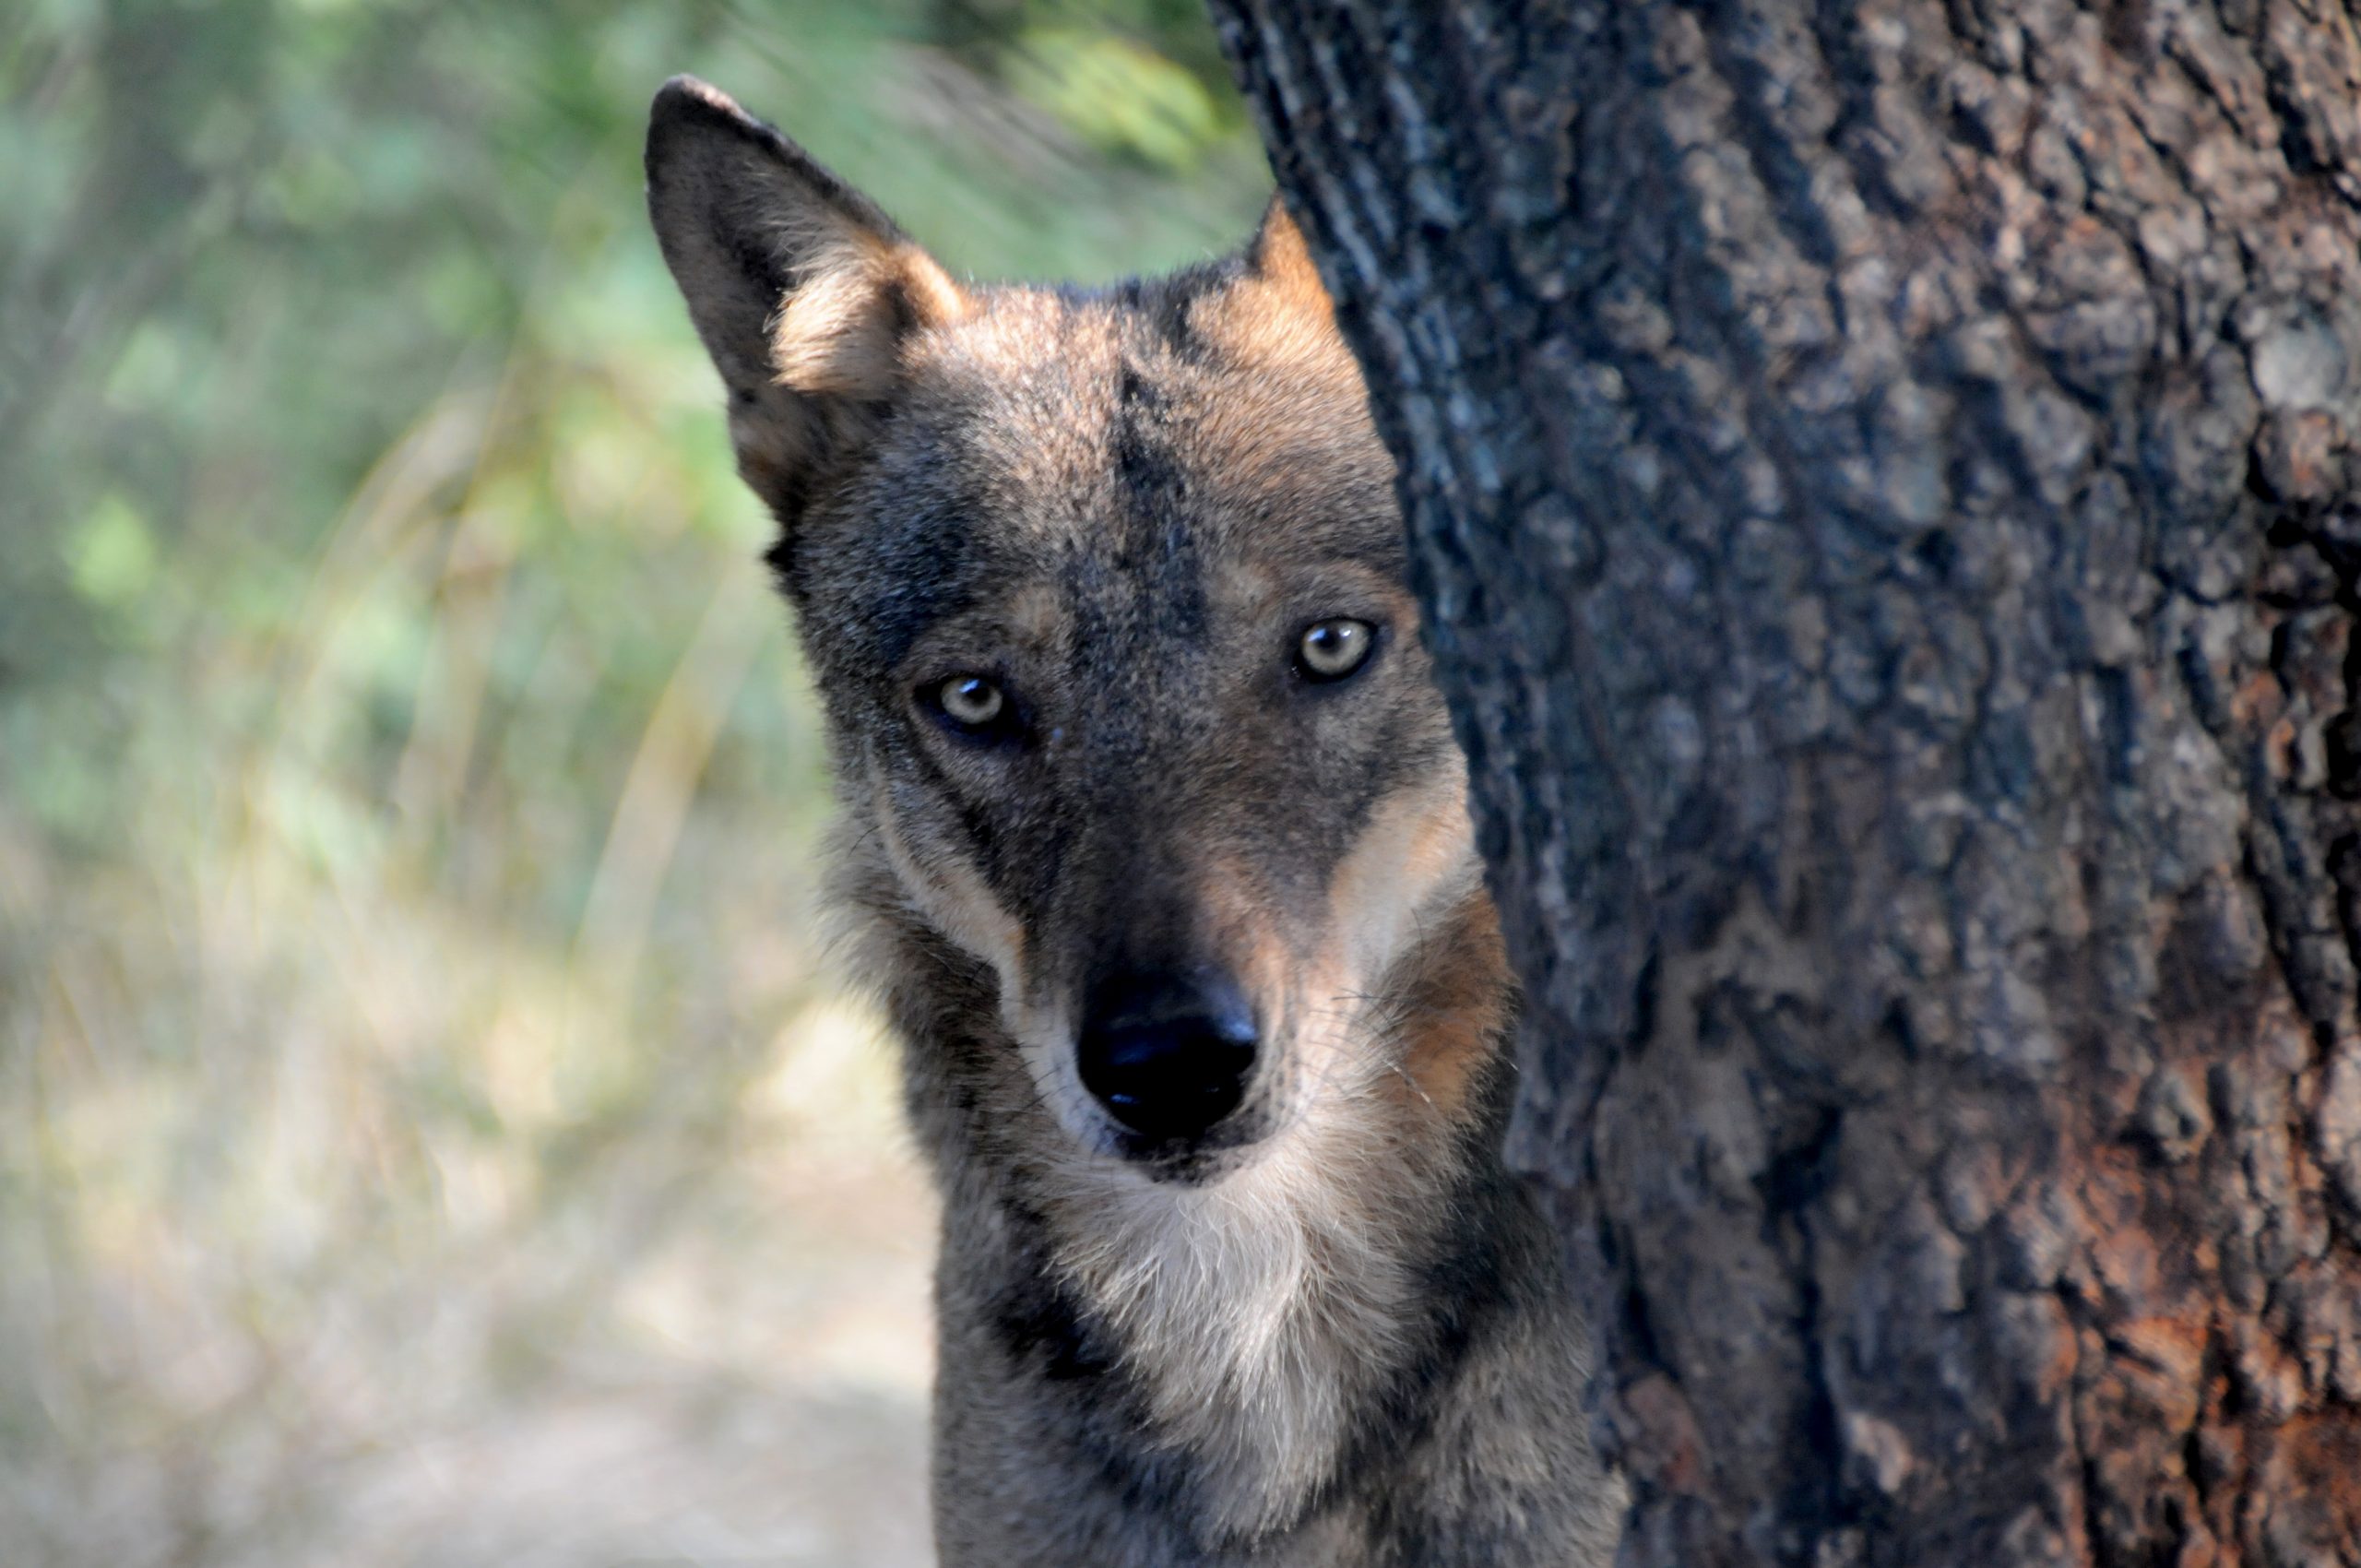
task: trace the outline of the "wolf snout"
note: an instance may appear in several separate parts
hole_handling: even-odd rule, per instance
[[[1215,1126],[1241,1104],[1258,1048],[1252,1010],[1236,982],[1216,972],[1125,972],[1095,989],[1077,1042],[1079,1077],[1117,1123],[1143,1138],[1161,1142],[1196,1138]]]

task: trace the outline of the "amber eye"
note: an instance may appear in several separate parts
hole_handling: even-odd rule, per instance
[[[1002,689],[991,680],[972,673],[951,676],[933,690],[933,700],[941,711],[955,724],[969,730],[984,730],[993,725],[1005,713],[1008,702]]]
[[[1368,622],[1355,618],[1340,617],[1319,621],[1303,630],[1297,647],[1297,666],[1306,678],[1315,682],[1335,682],[1355,673],[1366,661],[1374,645],[1375,628]]]

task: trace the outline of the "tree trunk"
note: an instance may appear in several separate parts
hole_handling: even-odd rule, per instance
[[[1216,18],[1370,380],[1378,424],[1398,458],[1432,644],[1471,764],[1479,828],[1530,1002],[1515,1156],[1548,1189],[1598,1327],[1601,1431],[1634,1486],[1628,1565],[2361,1564],[2361,41],[2337,0],[1579,2],[1214,0]]]

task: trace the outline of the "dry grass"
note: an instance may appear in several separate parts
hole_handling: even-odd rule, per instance
[[[151,731],[196,751],[138,757],[122,841],[99,863],[70,859],[0,810],[0,939],[8,958],[0,1069],[0,1535],[11,1561],[62,1564],[762,1562],[895,1564],[922,1561],[919,1462],[931,1214],[893,1107],[888,1050],[864,1010],[835,992],[813,897],[816,744],[778,611],[744,551],[655,524],[669,572],[706,575],[706,601],[629,725],[596,666],[594,613],[528,579],[551,568],[502,541],[496,523],[501,415],[464,395],[428,413],[372,477],[315,561],[302,610],[267,643],[196,637]],[[386,707],[386,669],[409,671],[396,735],[356,742],[354,714]],[[609,810],[580,823],[583,778],[547,769],[584,754],[602,761]],[[597,842],[577,891],[543,884],[570,834]],[[717,756],[733,719],[779,749]],[[424,625],[427,647],[390,660],[379,642]],[[604,501],[586,530],[647,511]],[[520,635],[540,651],[503,674]]]

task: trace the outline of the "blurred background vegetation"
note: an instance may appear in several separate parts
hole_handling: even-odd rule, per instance
[[[1249,232],[1268,182],[1194,0],[711,4],[711,0],[11,0],[0,23],[0,1563],[67,1564],[919,1563],[929,1207],[893,1111],[889,1051],[833,967],[813,895],[825,781],[810,695],[755,561],[765,523],[731,477],[714,383],[646,229],[637,156],[645,103],[670,72],[706,75],[867,188],[957,270],[1100,279],[1213,255]]]

